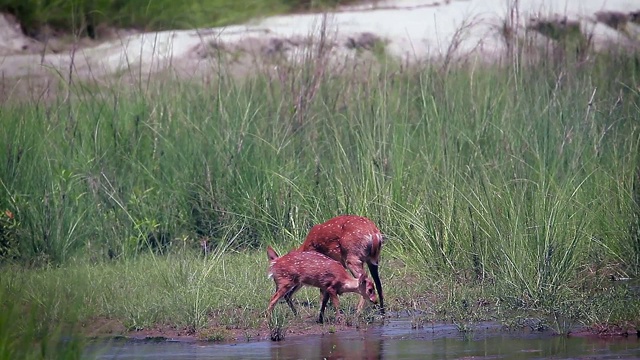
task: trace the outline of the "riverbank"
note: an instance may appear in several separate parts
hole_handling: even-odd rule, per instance
[[[582,32],[567,31],[543,44],[521,38],[494,63],[469,56],[407,63],[393,56],[384,41],[374,40],[370,46],[352,47],[347,61],[336,61],[332,38],[320,36],[292,51],[287,42],[272,44],[283,51],[250,62],[228,44],[211,46],[201,69],[206,76],[192,78],[170,71],[155,73],[139,67],[121,68],[114,75],[81,77],[74,64],[67,73],[54,66],[38,65],[56,77],[16,76],[13,88],[5,82],[0,131],[0,272],[1,316],[0,341],[11,345],[8,358],[22,358],[25,351],[55,351],[61,335],[186,336],[213,341],[241,341],[290,334],[320,333],[365,328],[382,320],[370,311],[358,318],[353,313],[357,296],[344,296],[345,324],[316,325],[318,292],[311,288],[296,295],[301,315],[295,318],[285,305],[277,305],[276,322],[264,324],[264,311],[275,286],[266,276],[268,244],[281,254],[299,245],[312,226],[344,212],[370,217],[386,236],[380,270],[390,314],[406,311],[417,328],[440,322],[451,323],[463,334],[487,319],[511,328],[566,334],[581,327],[609,333],[632,334],[640,328],[640,300],[635,283],[640,267],[640,140],[637,116],[640,105],[640,82],[637,48],[624,45],[596,49]],[[92,59],[109,60],[107,52],[94,54]]]
[[[384,327],[389,321],[400,320],[412,329],[441,328],[449,332],[452,328],[463,334],[481,330],[489,324],[498,330],[599,337],[637,336],[638,328],[639,287],[636,281],[614,281],[596,276],[581,285],[591,284],[589,289],[575,290],[568,294],[551,294],[535,303],[513,303],[500,282],[482,282],[440,272],[434,277],[419,263],[405,263],[399,259],[403,254],[386,250],[381,268],[387,301],[387,316],[383,319],[372,305],[359,316],[354,313],[358,297],[352,294],[342,296],[341,305],[345,321],[336,323],[332,307],[328,309],[329,322],[322,325],[316,323],[320,300],[316,288],[304,288],[293,298],[300,315],[295,316],[283,302],[275,308],[275,322],[269,323],[265,317],[266,306],[274,290],[274,283],[266,277],[267,260],[263,253],[228,254],[206,260],[196,253],[163,257],[145,256],[134,260],[100,264],[79,263],[55,269],[29,270],[3,268],[4,274],[13,273],[12,280],[3,280],[2,304],[22,304],[27,306],[32,314],[32,325],[37,329],[46,329],[56,324],[73,333],[91,339],[115,339],[122,338],[157,341],[212,342],[228,343],[286,339],[293,336],[327,334],[346,331],[366,332],[370,328]]]

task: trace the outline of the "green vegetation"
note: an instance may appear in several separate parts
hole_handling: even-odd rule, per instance
[[[84,343],[82,337],[73,335],[75,331],[70,323],[61,324],[57,320],[62,318],[69,322],[74,322],[78,319],[73,312],[74,306],[79,304],[70,302],[63,304],[58,304],[52,301],[55,292],[43,293],[31,293],[23,292],[19,289],[15,279],[7,279],[9,273],[5,269],[0,290],[0,359],[4,360],[17,359],[81,359]],[[38,296],[34,298],[20,302],[16,302],[16,294]]]
[[[502,65],[401,67],[388,60],[365,71],[323,68],[328,63],[315,59],[296,66],[280,64],[277,75],[265,70],[238,81],[216,71],[217,76],[201,83],[184,81],[165,74],[154,79],[141,78],[131,86],[98,86],[89,80],[60,84],[61,97],[49,102],[37,98],[4,104],[0,117],[0,240],[2,305],[12,317],[23,311],[33,314],[32,328],[79,325],[92,333],[97,319],[111,319],[130,332],[168,323],[210,340],[225,340],[232,330],[245,331],[248,340],[255,328],[266,326],[280,339],[293,316],[281,308],[274,323],[265,325],[263,313],[274,286],[266,277],[265,245],[273,244],[281,254],[300,243],[311,226],[338,214],[355,213],[372,218],[387,236],[381,272],[391,310],[422,309],[412,323],[417,327],[440,318],[456,323],[461,331],[468,331],[477,320],[495,319],[510,325],[568,331],[573,325],[616,325],[639,329],[640,300],[630,282],[610,282],[609,277],[636,277],[640,268],[640,68],[637,53],[611,51],[575,61],[557,56],[550,60],[514,62]],[[317,305],[318,291],[308,288],[295,298]],[[316,317],[317,306],[301,308],[303,319]],[[345,296],[345,311],[352,309],[357,297]],[[9,331],[3,324],[0,344]],[[201,244],[208,244],[207,255],[201,254]]]
[[[346,0],[191,0],[180,1],[162,0],[131,1],[123,0],[3,0],[0,4],[0,12],[8,11],[16,16],[26,34],[36,36],[53,31],[93,37],[100,37],[100,27],[131,28],[149,30],[184,29],[203,27],[224,26],[246,21],[258,17],[295,11],[316,10],[354,1]]]

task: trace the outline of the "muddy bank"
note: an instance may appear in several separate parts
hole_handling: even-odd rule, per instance
[[[315,317],[289,319],[286,324],[284,342],[311,336],[323,336],[336,333],[344,337],[362,337],[368,332],[382,332],[389,337],[401,337],[410,336],[415,339],[430,340],[446,337],[470,336],[473,338],[491,336],[499,334],[526,337],[554,337],[560,335],[547,328],[524,327],[510,328],[499,323],[489,321],[473,324],[463,331],[455,324],[439,322],[416,324],[411,317],[391,316],[384,319],[366,323],[353,324],[337,323],[318,324],[314,321]],[[271,340],[271,332],[265,321],[261,326],[250,329],[239,329],[227,326],[206,327],[198,330],[172,325],[156,325],[150,328],[135,330],[127,330],[120,321],[101,318],[93,320],[81,326],[84,334],[95,340],[122,340],[166,342],[164,341],[194,343],[214,343],[229,344]],[[608,325],[595,325],[591,327],[577,326],[566,336],[571,337],[601,339],[626,338],[640,338],[640,330],[632,326]]]
[[[271,331],[265,319],[259,326],[253,328],[236,328],[232,326],[216,325],[209,326],[202,329],[196,329],[168,324],[157,324],[148,328],[128,330],[121,321],[103,318],[97,318],[80,325],[80,332],[92,339],[119,339],[165,341],[202,342],[233,343],[255,341],[266,341],[271,339]],[[321,335],[333,333],[351,333],[366,332],[368,328],[382,326],[383,322],[353,324],[328,322],[324,324],[315,323],[316,316],[305,318],[301,317],[287,320],[284,330],[284,340],[298,336]],[[451,331],[449,326],[446,331]]]

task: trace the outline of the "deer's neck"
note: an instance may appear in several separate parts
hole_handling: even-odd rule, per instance
[[[349,277],[341,286],[340,289],[340,293],[352,292],[357,293],[359,292],[359,283],[358,279]]]

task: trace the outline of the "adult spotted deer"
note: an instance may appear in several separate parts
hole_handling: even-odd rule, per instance
[[[304,252],[293,250],[280,258],[271,247],[267,247],[267,254],[270,261],[269,277],[274,279],[276,286],[276,290],[269,303],[267,312],[270,316],[279,299],[284,298],[295,315],[297,312],[291,300],[293,294],[304,285],[318,287],[322,294],[322,300],[318,322],[323,324],[324,312],[327,303],[330,297],[336,311],[336,320],[340,317],[338,295],[348,292],[357,293],[375,303],[377,301],[373,284],[366,274],[361,274],[358,278],[354,278],[340,263],[322,254],[315,252]]]
[[[354,276],[358,277],[364,273],[364,264],[367,264],[377,290],[381,313],[385,313],[383,293],[378,271],[378,266],[381,249],[383,242],[383,237],[380,231],[369,218],[353,215],[342,215],[330,219],[323,223],[313,226],[299,250],[304,251],[314,251],[324,254],[333,259],[340,262],[345,268],[349,269]],[[366,302],[363,296],[358,305],[358,311],[361,311]]]

